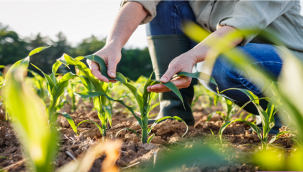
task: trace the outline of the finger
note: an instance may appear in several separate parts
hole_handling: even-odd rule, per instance
[[[114,78],[116,77],[116,68],[117,64],[114,59],[116,58],[109,58],[108,61],[108,68],[107,72],[109,77]]]
[[[177,78],[172,81],[178,89],[186,88],[190,85],[191,81],[191,78],[187,77],[179,77]],[[148,86],[148,91],[151,92],[167,92],[171,90],[169,89],[163,85],[161,84],[155,84],[157,85],[153,85],[149,87]]]
[[[103,76],[99,70],[100,69],[91,69],[91,72],[95,77],[101,81],[108,82],[110,81],[104,76]]]
[[[164,83],[166,83],[171,80],[171,79],[176,73],[180,71],[179,67],[177,66],[179,65],[172,65],[172,67],[171,65],[162,77],[161,77],[160,81]]]
[[[91,70],[99,70],[99,65],[95,62],[90,60],[86,62],[90,62],[88,63]]]
[[[190,86],[192,78],[184,76],[180,77],[174,78],[174,80],[170,81],[175,84],[175,86],[179,89],[186,88]]]
[[[89,64],[91,71],[91,72],[95,77],[101,81],[108,82],[110,81],[106,78],[106,77],[102,75],[99,69],[99,65],[95,62],[90,60],[88,61],[87,61],[90,65]]]
[[[153,85],[146,90],[149,92],[157,92],[155,93],[163,92],[167,92],[172,91],[165,86],[161,84],[155,84],[157,85]]]
[[[116,83],[118,81],[114,80],[109,80],[109,82]]]

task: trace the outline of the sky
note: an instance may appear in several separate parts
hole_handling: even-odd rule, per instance
[[[37,1],[21,0],[17,1],[13,0],[0,0],[0,23],[11,26],[9,27],[17,32],[22,38],[39,33],[43,36],[47,36],[54,39],[56,34],[61,31],[65,34],[68,40],[72,45],[76,45],[83,39],[94,35],[100,38],[104,38],[109,33],[115,17],[119,10],[120,0],[97,0],[93,1],[87,0],[70,0],[66,1],[58,0],[35,0]],[[126,45],[125,48],[143,48],[147,46],[144,26],[139,26]],[[301,0],[301,5],[303,4],[303,0]],[[300,13],[303,14],[303,8]]]

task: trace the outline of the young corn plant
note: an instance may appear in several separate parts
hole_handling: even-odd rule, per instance
[[[44,85],[44,81],[45,81],[43,77],[42,77],[37,73],[33,71],[28,69],[28,70],[34,77],[34,82],[36,89],[36,93],[39,95],[40,99],[41,97],[44,101],[45,97]]]
[[[53,161],[56,155],[57,147],[57,131],[53,128],[49,129],[47,118],[45,118],[44,102],[28,87],[24,80],[24,75],[29,64],[30,56],[48,47],[42,47],[34,50],[30,53],[28,57],[24,58],[12,65],[6,75],[5,85],[4,85],[2,94],[10,116],[12,117],[11,123],[23,148],[23,153],[26,158],[27,167],[27,171],[40,172],[49,172],[53,171]]]
[[[117,102],[121,104],[131,111],[134,115],[133,109],[128,106],[121,100],[117,100],[113,99],[107,95],[108,89],[108,84],[104,82],[99,81],[98,79],[93,76],[89,68],[82,62],[80,61],[85,58],[84,57],[80,57],[74,58],[71,57],[66,54],[64,54],[61,58],[56,61],[63,63],[68,66],[71,65],[75,66],[76,68],[79,72],[77,76],[81,79],[82,82],[86,89],[86,91],[81,93],[74,93],[75,95],[80,97],[84,99],[89,98],[93,98],[94,109],[97,110],[98,114],[98,118],[99,118],[101,122],[101,126],[96,123],[96,122],[88,120],[85,120],[77,124],[77,126],[75,125],[73,120],[70,117],[68,121],[74,130],[76,134],[78,134],[77,129],[82,123],[87,122],[93,123],[93,124],[97,126],[101,133],[103,137],[103,139],[106,135],[107,124],[111,125],[112,117],[112,110],[111,101],[113,101]]]
[[[221,98],[221,103],[223,107],[223,108],[226,112],[226,114],[220,111],[217,111],[212,113],[208,116],[207,121],[209,121],[214,114],[218,114],[222,117],[223,121],[230,121],[230,120],[232,117],[232,113],[235,107],[235,104],[230,100],[224,97]]]
[[[168,119],[172,119],[176,120],[181,121],[187,126],[185,122],[180,118],[176,116],[172,117],[166,117],[159,119],[149,128],[148,127],[148,118],[151,108],[151,103],[153,99],[156,95],[155,93],[151,93],[147,91],[147,87],[154,84],[158,84],[162,82],[151,80],[152,74],[145,82],[143,88],[143,93],[137,88],[132,85],[133,84],[128,83],[127,79],[120,73],[116,73],[117,78],[113,78],[116,80],[120,82],[126,86],[128,88],[135,98],[139,107],[141,117],[136,116],[132,108],[131,107],[127,107],[132,113],[137,120],[141,128],[142,132],[141,138],[137,132],[129,128],[125,128],[133,132],[138,136],[142,143],[149,143],[154,136],[153,134],[149,137],[148,137],[151,132],[152,128],[158,123],[164,120]],[[94,55],[84,57],[90,60],[94,61],[98,63],[100,67],[101,73],[108,78],[111,79],[107,74],[107,67],[104,61],[101,57]],[[178,89],[173,83],[169,82],[167,83],[161,83],[173,91],[181,99],[182,103],[183,101],[182,97]],[[106,93],[98,91],[100,92],[79,93],[78,95],[80,95],[83,99],[84,95],[86,97],[92,97],[104,95]],[[110,99],[108,96],[106,98]],[[187,129],[185,133],[186,135],[187,131]],[[119,133],[118,131],[117,136]]]
[[[276,115],[277,111],[278,111],[280,106],[282,105],[279,96],[276,92],[269,100],[269,98],[265,98],[268,102],[267,109],[265,110],[260,106],[259,102],[260,100],[255,94],[248,90],[242,89],[233,88],[231,89],[226,89],[229,90],[238,90],[244,93],[249,97],[250,101],[247,102],[242,108],[248,104],[249,103],[253,103],[257,109],[261,118],[262,124],[262,130],[255,124],[242,119],[236,119],[232,121],[228,121],[222,125],[222,126],[219,131],[219,135],[222,144],[222,135],[227,126],[228,126],[233,123],[238,121],[243,122],[247,124],[256,132],[258,136],[261,141],[262,147],[263,150],[268,148],[268,144],[269,145],[279,138],[279,136],[284,135],[282,134],[288,133],[288,131],[280,132],[274,136],[273,136],[271,140],[268,140],[268,136],[270,131],[275,125],[274,115]],[[227,91],[225,90],[220,93]]]
[[[71,107],[71,111],[74,112],[76,109],[76,105],[78,104],[79,98],[75,96],[74,92],[77,92],[77,86],[82,83],[81,81],[77,82],[79,81],[70,81],[70,83],[67,88],[67,95],[69,96],[70,100],[70,102],[67,101],[67,105],[68,103]]]
[[[52,73],[49,75],[48,75],[41,70],[39,68],[32,64],[33,66],[39,70],[43,74],[45,78],[47,83],[47,87],[48,93],[50,97],[50,101],[49,105],[47,109],[48,117],[50,121],[53,121],[57,119],[58,112],[56,111],[61,110],[57,108],[59,107],[62,107],[62,104],[66,103],[63,101],[62,102],[60,98],[63,94],[65,89],[68,85],[70,80],[76,77],[78,75],[72,74],[74,73],[69,72],[64,75],[58,80],[57,81],[56,74],[58,69],[62,64],[62,62],[58,61],[52,65]]]

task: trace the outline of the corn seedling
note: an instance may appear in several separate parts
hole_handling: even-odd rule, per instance
[[[230,121],[230,120],[232,117],[232,113],[235,107],[235,104],[230,100],[224,97],[221,98],[221,103],[223,107],[223,108],[226,112],[226,114],[220,111],[217,111],[212,113],[208,116],[207,121],[209,121],[214,114],[218,114],[222,117],[223,121]]]
[[[82,83],[81,81],[77,82],[79,81],[70,81],[70,83],[67,88],[67,95],[69,96],[70,102],[67,101],[67,105],[68,103],[71,107],[72,112],[74,112],[76,110],[76,106],[79,100],[79,98],[74,95],[74,92],[77,92],[77,86],[81,83]]]
[[[55,158],[57,147],[57,133],[55,129],[49,129],[48,124],[44,108],[44,102],[28,88],[24,81],[24,75],[29,64],[30,56],[46,48],[47,47],[41,47],[43,48],[38,48],[32,51],[29,56],[13,64],[7,73],[5,82],[4,91],[2,92],[7,109],[9,112],[9,114],[12,118],[12,127],[16,130],[17,136],[23,148],[23,153],[28,159],[27,163],[28,171],[41,172],[48,172],[53,171],[53,167],[52,162]]]
[[[56,120],[57,116],[58,107],[60,107],[64,105],[65,102],[60,101],[60,98],[63,94],[65,89],[68,85],[69,84],[69,80],[76,77],[78,75],[72,74],[74,73],[69,72],[64,75],[58,80],[57,81],[56,75],[58,68],[63,64],[59,61],[58,61],[52,65],[52,73],[49,75],[48,75],[41,70],[39,68],[32,64],[33,66],[39,70],[43,74],[45,78],[47,83],[47,87],[48,93],[50,97],[50,101],[49,105],[47,109],[48,115],[49,120],[52,121]]]
[[[72,121],[70,120],[69,122],[72,127],[73,124],[73,128],[78,128],[82,123],[87,122],[93,123],[93,124],[97,126],[103,136],[105,137],[106,135],[107,124],[109,123],[111,126],[112,114],[112,109],[110,100],[111,101],[115,101],[121,104],[131,111],[134,115],[134,113],[130,107],[125,104],[122,100],[117,100],[113,99],[107,95],[108,88],[108,84],[100,81],[93,76],[89,68],[82,62],[80,60],[84,59],[84,57],[80,57],[74,58],[71,57],[66,54],[64,54],[61,58],[56,61],[61,62],[68,66],[69,65],[74,65],[79,72],[78,76],[81,80],[87,91],[80,93],[74,93],[75,95],[80,97],[84,99],[89,98],[93,98],[94,108],[98,112],[98,116],[101,122],[101,126],[100,126],[95,122],[88,120],[87,120],[80,122],[76,127]],[[89,56],[87,58],[93,57],[92,58],[95,56]],[[73,130],[76,132],[77,134],[77,130]]]
[[[168,117],[162,118],[158,120],[149,128],[148,127],[148,118],[151,108],[151,103],[153,99],[156,95],[155,93],[150,93],[147,91],[147,87],[151,85],[161,83],[158,81],[151,80],[151,77],[145,81],[143,89],[143,93],[141,93],[139,89],[133,86],[132,84],[128,83],[127,79],[120,73],[116,73],[117,78],[113,78],[118,81],[119,81],[127,87],[133,95],[138,104],[141,115],[141,118],[135,115],[133,108],[126,106],[123,101],[120,100],[116,100],[112,99],[105,94],[104,91],[90,92],[77,94],[79,95],[83,98],[100,96],[104,96],[110,100],[115,101],[117,101],[124,105],[127,109],[129,109],[137,120],[142,130],[142,136],[140,137],[138,133],[135,131],[128,128],[127,129],[135,133],[143,143],[148,143],[155,136],[153,135],[149,137],[148,136],[154,126],[154,125],[166,119],[173,119],[184,122],[185,123],[181,118],[177,117]],[[107,74],[107,69],[106,65],[104,61],[101,57],[94,55],[84,57],[90,60],[94,61],[98,63],[100,67],[101,73],[108,78],[111,79]],[[177,94],[178,97],[183,101],[182,97],[178,89],[173,83],[170,82],[168,83],[163,84]]]
[[[272,143],[280,137],[278,136],[284,135],[282,134],[288,133],[287,131],[281,132],[272,137],[272,139],[268,141],[268,135],[270,131],[275,125],[274,115],[276,114],[281,104],[279,96],[275,92],[271,99],[266,99],[268,102],[267,109],[265,110],[260,106],[259,101],[260,99],[254,94],[250,91],[249,90],[232,88],[233,89],[227,89],[230,90],[238,90],[244,93],[249,97],[250,101],[246,103],[243,107],[249,103],[253,103],[257,109],[261,118],[262,124],[262,132],[261,130],[258,126],[251,122],[241,119],[236,119],[232,121],[228,121],[222,125],[222,126],[219,131],[219,136],[222,143],[222,134],[226,127],[233,123],[238,121],[243,122],[247,124],[256,132],[258,136],[261,141],[262,147],[262,149],[267,149],[268,145]],[[222,93],[227,90],[220,92]]]
[[[39,96],[41,98],[44,100],[45,98],[44,83],[44,78],[42,77],[37,73],[33,71],[28,69],[28,70],[34,77],[34,83],[36,91],[36,92]]]

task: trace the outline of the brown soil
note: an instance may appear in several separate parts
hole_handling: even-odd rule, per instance
[[[120,131],[118,138],[123,140],[123,144],[120,153],[120,159],[117,160],[117,165],[122,168],[138,163],[142,164],[151,160],[155,152],[166,150],[168,145],[187,145],[183,142],[189,142],[197,140],[200,138],[212,138],[211,129],[216,135],[223,123],[219,115],[214,115],[209,122],[206,121],[209,114],[214,111],[222,110],[219,106],[206,109],[194,109],[194,115],[196,122],[195,126],[190,126],[187,134],[182,139],[181,137],[186,130],[186,126],[182,123],[177,121],[167,120],[155,126],[152,131],[155,135],[150,144],[142,144],[134,133],[127,130]],[[57,120],[60,128],[61,138],[60,137],[61,144],[57,159],[54,166],[59,167],[73,160],[69,154],[77,158],[80,154],[85,153],[88,148],[94,143],[102,137],[96,125],[89,123],[82,123],[79,129],[79,136],[76,136],[74,132],[65,118],[60,115]],[[0,158],[0,168],[4,168],[6,171],[15,172],[26,171],[20,145],[9,122],[0,121],[0,157],[7,157],[5,158]],[[224,133],[225,138],[232,143],[232,146],[245,153],[253,151],[253,145],[259,146],[260,141],[256,134],[248,131],[250,127],[246,124],[237,122],[227,127]],[[134,117],[130,117],[123,108],[117,107],[113,117],[112,127],[107,130],[107,139],[114,138],[117,132],[126,127],[130,128],[141,134],[140,126],[136,125],[136,121]],[[82,105],[74,113],[70,113],[69,107],[65,106],[61,111],[69,112],[76,124],[84,120],[91,120],[99,124],[101,124],[96,111],[91,111],[94,106],[90,103],[81,103]],[[216,167],[216,171],[230,171],[234,172],[239,171],[247,172],[257,170],[254,166],[237,163],[226,166]],[[102,161],[105,157],[96,159],[90,172],[100,171]],[[280,139],[275,142],[283,147],[289,148],[292,144],[291,139]],[[184,166],[178,171],[201,171],[202,169],[198,166],[189,168]],[[131,171],[139,167],[134,167],[125,169]],[[156,109],[151,113],[156,113],[160,109]],[[202,171],[208,171],[206,168]],[[3,113],[0,112],[1,117]],[[281,129],[285,130],[286,128]]]

